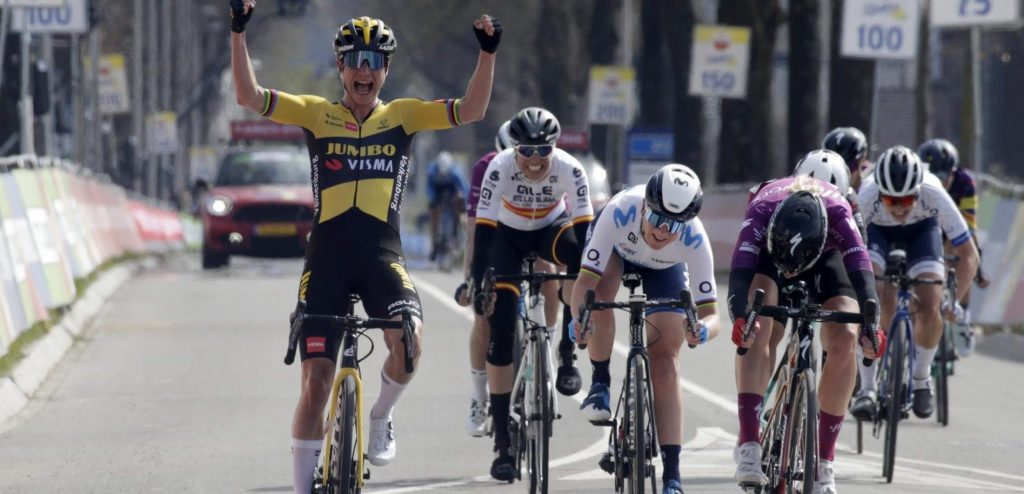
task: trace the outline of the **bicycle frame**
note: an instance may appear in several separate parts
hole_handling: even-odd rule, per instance
[[[356,407],[356,437],[357,449],[360,453],[357,458],[356,479],[357,489],[362,489],[364,485],[364,465],[365,455],[361,453],[364,449],[363,425],[363,399],[361,373],[358,364],[358,335],[346,331],[341,349],[342,357],[333,384],[331,393],[328,399],[330,413],[325,423],[325,430],[329,429],[336,419],[338,407],[332,405],[337,402],[342,384],[346,377],[353,377],[355,383]],[[323,465],[331,465],[332,440],[332,434],[327,434],[325,447],[322,453],[324,456]],[[330,480],[330,469],[325,467],[323,475],[323,482],[326,486]]]
[[[897,336],[896,332],[900,322],[905,322],[903,336],[906,345],[902,348],[906,349],[908,366],[904,368],[904,372],[912,372],[916,359],[914,350],[913,323],[913,318],[910,312],[912,297],[909,286],[900,286],[897,295],[897,307],[890,324],[887,337],[890,342]],[[905,358],[901,355],[893,355],[895,345],[889,345],[880,361],[878,379],[883,385],[877,387],[879,399],[879,403],[893,403],[892,398],[902,390],[890,390],[884,385],[886,374],[892,366],[891,358]],[[900,402],[901,414],[905,413],[912,400],[912,387],[908,382]],[[876,417],[873,434],[877,438],[880,432],[882,419],[881,414]]]

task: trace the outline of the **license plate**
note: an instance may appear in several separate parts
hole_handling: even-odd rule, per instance
[[[275,236],[279,237],[288,236],[293,236],[297,234],[297,228],[295,224],[287,223],[266,223],[262,224],[256,225],[255,230],[255,234],[259,236]]]

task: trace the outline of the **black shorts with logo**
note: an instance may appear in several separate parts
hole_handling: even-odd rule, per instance
[[[779,273],[766,249],[763,249],[758,261],[757,274],[761,274],[772,278],[781,292],[787,286],[794,284],[799,281],[803,281],[807,284],[810,302],[819,304],[837,296],[846,296],[857,300],[857,295],[850,280],[843,262],[842,255],[838,250],[831,250],[824,253],[811,268],[792,278],[787,278]]]
[[[400,252],[369,245],[346,248],[335,245],[325,246],[314,239],[309,243],[303,273],[300,279],[298,298],[306,301],[306,313],[322,315],[345,315],[350,294],[360,295],[365,313],[372,318],[390,318],[400,315],[403,309],[409,309],[414,316],[422,319],[421,303],[415,287],[407,271],[404,258]],[[341,333],[320,323],[308,321],[303,324],[299,348],[302,361],[318,356],[336,361],[341,341]]]

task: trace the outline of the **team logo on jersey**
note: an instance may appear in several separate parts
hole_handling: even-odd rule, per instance
[[[616,208],[613,214],[613,219],[617,229],[632,223],[635,220],[637,213],[635,204],[629,208],[627,212],[623,212],[621,208]]]
[[[382,119],[379,123],[376,130],[380,131],[381,130],[386,130],[391,127],[390,126],[389,121],[386,119]]]
[[[637,244],[638,243],[638,239],[634,232],[630,232],[627,236],[627,240],[633,244]]]
[[[573,171],[573,176],[576,178],[580,178],[582,175],[582,170],[579,168],[574,168]]]
[[[680,238],[684,243],[688,247],[692,247],[696,249],[700,247],[704,238],[702,233],[693,234],[693,229],[690,224],[687,224],[682,235],[681,234]]]
[[[342,169],[344,165],[338,160],[333,158],[325,161],[324,164],[325,167],[333,171],[338,171]]]
[[[499,180],[500,176],[499,172],[497,170],[493,170],[489,176],[489,180],[497,182]]]

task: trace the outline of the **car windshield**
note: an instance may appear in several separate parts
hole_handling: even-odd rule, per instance
[[[237,186],[275,184],[309,184],[310,175],[308,158],[303,153],[278,152],[261,152],[259,153],[244,153],[231,156],[224,161],[218,173],[217,186]]]

